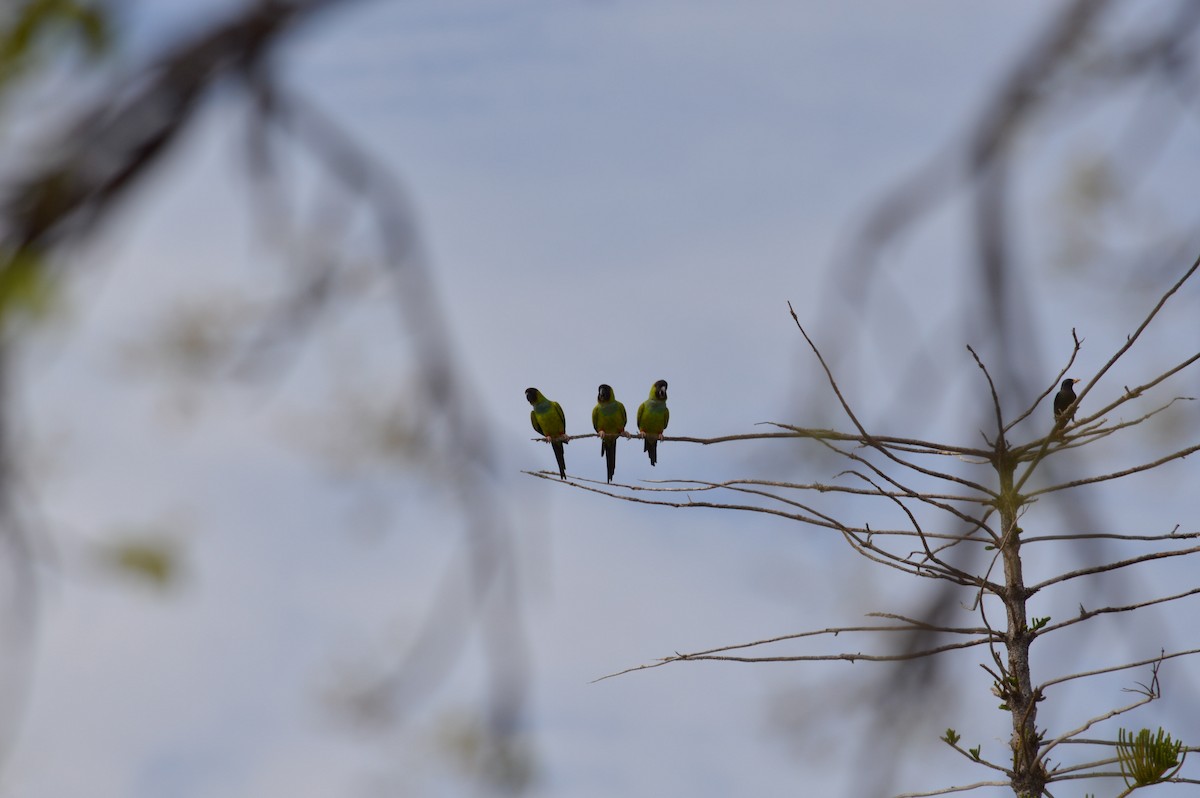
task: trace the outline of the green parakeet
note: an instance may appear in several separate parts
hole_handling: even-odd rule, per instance
[[[537,388],[529,387],[525,393],[527,400],[533,407],[530,414],[532,426],[535,431],[549,440],[556,456],[561,478],[565,480],[565,462],[563,446],[569,441],[559,439],[565,437],[565,416],[560,404],[547,399]]]
[[[652,466],[656,465],[657,453],[657,444],[669,422],[669,410],[666,404],[667,396],[667,382],[659,379],[651,388],[648,399],[639,406],[636,418],[638,428],[644,437],[644,451],[647,452]]]
[[[611,483],[615,471],[617,436],[626,434],[627,413],[623,404],[616,400],[611,386],[602,383],[598,389],[597,403],[592,412],[592,424],[601,439],[601,454],[607,458],[607,481]]]

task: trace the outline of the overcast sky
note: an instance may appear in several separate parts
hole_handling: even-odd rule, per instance
[[[909,586],[864,565],[833,535],[775,519],[636,507],[521,475],[552,466],[549,447],[532,442],[523,390],[532,384],[563,404],[570,433],[586,433],[598,383],[609,383],[632,414],[656,378],[670,381],[671,433],[704,436],[744,432],[763,420],[798,421],[797,389],[822,379],[786,310],[789,299],[806,322],[832,307],[830,269],[868,203],[957,135],[1057,2],[652,2],[365,2],[317,21],[285,53],[287,83],[308,94],[399,176],[407,190],[477,409],[500,448],[501,479],[518,543],[533,689],[526,717],[538,772],[536,796],[839,794],[852,783],[835,736],[854,725],[799,729],[863,682],[888,678],[887,666],[682,665],[591,684],[594,678],[671,653],[860,621],[864,612],[891,607]],[[80,795],[132,798],[470,794],[442,738],[480,702],[479,643],[470,644],[441,691],[409,723],[367,734],[338,723],[330,701],[346,674],[394,656],[422,623],[442,569],[455,556],[460,524],[421,469],[362,454],[348,428],[401,396],[409,363],[384,290],[371,287],[315,329],[284,367],[248,384],[169,381],[153,368],[156,334],[188,308],[232,314],[263,291],[257,270],[273,257],[250,219],[237,98],[221,97],[165,170],[100,242],[27,360],[26,403],[39,508],[49,533],[34,678],[20,740],[5,767],[2,794],[27,798]],[[1000,760],[1006,735],[981,678],[942,713],[933,711],[904,786],[915,790],[982,778],[938,746],[935,735],[949,725],[969,726]],[[665,443],[653,470],[636,443],[622,443],[616,473],[624,481],[741,474],[772,462],[760,443],[705,448]],[[179,543],[184,573],[164,594],[106,575],[89,560],[92,544],[132,533],[163,534]],[[130,47],[145,48],[196,21],[188,3],[128,4]],[[1147,305],[1136,296],[1091,328],[1093,369]],[[962,232],[941,219],[913,245],[938,257],[962,251]],[[603,478],[595,440],[566,447],[569,473]],[[788,465],[792,477],[830,479],[828,460]],[[1054,368],[1068,352],[1070,320],[1055,327]],[[961,372],[975,374],[957,339],[946,346]],[[935,274],[912,289],[932,297],[943,288]]]

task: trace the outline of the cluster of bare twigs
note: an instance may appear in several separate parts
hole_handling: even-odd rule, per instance
[[[1200,359],[1193,352],[1136,387],[1123,386],[1111,400],[1062,428],[1050,428],[1045,436],[1022,443],[1009,440],[1016,425],[1032,415],[1073,365],[1083,343],[1075,336],[1072,356],[1046,388],[1016,415],[1008,418],[986,364],[970,350],[989,387],[995,427],[976,447],[873,434],[862,424],[822,354],[793,311],[793,320],[824,372],[828,386],[853,429],[845,432],[773,423],[779,431],[707,438],[674,437],[666,441],[713,444],[744,440],[790,440],[815,442],[848,463],[835,481],[807,483],[746,479],[719,481],[671,480],[631,486],[571,478],[568,485],[635,503],[675,507],[733,510],[770,514],[839,533],[856,554],[909,576],[940,581],[972,590],[978,624],[953,625],[883,612],[869,614],[880,623],[826,628],[670,656],[602,678],[684,661],[789,662],[828,660],[881,662],[924,659],[955,650],[978,648],[988,652],[982,666],[992,678],[992,690],[1011,717],[1011,762],[989,761],[978,748],[964,750],[952,728],[942,740],[972,760],[1003,778],[908,796],[959,792],[985,786],[1009,786],[1017,796],[1052,795],[1048,786],[1061,781],[1119,776],[1131,766],[1132,752],[1063,766],[1049,757],[1065,745],[1135,748],[1121,740],[1089,740],[1081,736],[1098,724],[1145,706],[1160,697],[1159,670],[1166,661],[1200,653],[1200,647],[1160,652],[1157,656],[1039,680],[1030,663],[1030,650],[1036,641],[1101,615],[1123,614],[1200,594],[1200,587],[1123,605],[1084,609],[1071,618],[1031,617],[1027,601],[1060,585],[1163,559],[1200,553],[1200,531],[1116,536],[1146,545],[1146,553],[1054,575],[1030,584],[1024,577],[1025,547],[1060,539],[1022,526],[1022,519],[1039,497],[1149,471],[1200,451],[1200,442],[1177,448],[1148,462],[1077,479],[1037,484],[1038,472],[1051,457],[1135,427],[1191,397],[1174,396],[1124,421],[1118,414],[1133,400],[1149,393]],[[1134,702],[1090,717],[1074,727],[1052,733],[1038,723],[1038,706],[1065,683],[1138,667],[1150,667],[1153,676]],[[892,654],[848,650],[806,655],[748,653],[799,638],[884,634],[935,635],[949,641]],[[825,493],[880,500],[899,510],[900,525],[887,527],[851,521],[819,505]],[[1084,387],[1076,404],[1097,395],[1106,373],[1134,348],[1171,297],[1200,269],[1200,257],[1159,300],[1136,329]],[[980,569],[965,568],[948,559],[945,552],[959,546],[977,547],[989,553]],[[1154,781],[1200,783],[1174,770],[1157,774]],[[1073,539],[1112,538],[1111,532],[1079,532]],[[694,498],[732,494],[737,500]],[[536,475],[558,482],[557,475],[539,471]],[[989,614],[1000,605],[1003,621]],[[1192,749],[1173,743],[1181,755]]]

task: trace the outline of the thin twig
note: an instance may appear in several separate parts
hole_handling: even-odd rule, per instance
[[[1183,459],[1200,450],[1200,443],[1172,453],[1152,462],[1142,464],[1120,471],[1063,483],[1030,492],[1027,497],[1031,498],[1050,493],[1089,484],[1094,484],[1120,478],[1145,471],[1151,470],[1174,460]]]
[[[1184,592],[1168,596],[1119,607],[1105,607],[1093,610],[1082,610],[1078,616],[1056,624],[1046,626],[1038,630],[1036,634],[1040,637],[1061,629],[1087,620],[1100,614],[1121,613],[1159,604],[1167,603],[1194,595],[1200,594],[1200,588],[1195,588]]]
[[[958,476],[933,471],[901,458],[868,432],[858,419],[842,393],[832,372],[821,353],[803,327],[793,307],[789,301],[788,306],[794,322],[818,360],[826,375],[828,383],[838,399],[843,410],[861,436],[864,444],[875,449],[891,460],[899,465],[929,476],[954,482],[986,494],[993,493],[982,485]]]
[[[1170,659],[1192,655],[1200,653],[1200,648],[1164,654],[1155,657],[1130,663],[1082,672],[1052,679],[1042,683],[1037,690],[1044,693],[1046,689],[1052,686],[1087,677],[1129,669],[1161,662]]]
[[[1092,567],[1069,572],[1053,577],[1036,584],[1028,589],[1030,595],[1038,592],[1047,586],[1093,574],[1107,572],[1137,564],[1167,558],[1187,555],[1200,551],[1200,546],[1180,550],[1154,553]]]
[[[722,661],[748,663],[765,663],[831,661],[899,662],[925,658],[950,651],[968,648],[988,643],[987,637],[973,640],[947,644],[918,651],[889,655],[878,655],[858,653],[841,653],[818,655],[790,655],[751,657],[699,654],[677,654],[659,660],[655,662],[633,667],[598,678],[593,682],[598,682],[630,673],[659,667],[676,662],[689,661]]]
[[[944,788],[938,790],[919,792],[907,792],[895,796],[892,798],[929,798],[932,796],[936,796],[971,791],[985,787],[1011,787],[1011,781],[984,781],[966,785]]]

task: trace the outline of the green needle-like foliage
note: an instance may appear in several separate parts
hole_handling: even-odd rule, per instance
[[[1122,774],[1128,787],[1133,788],[1158,783],[1175,775],[1182,766],[1184,757],[1182,741],[1174,741],[1160,727],[1155,738],[1148,729],[1143,729],[1135,736],[1124,729],[1119,730],[1117,752]]]

